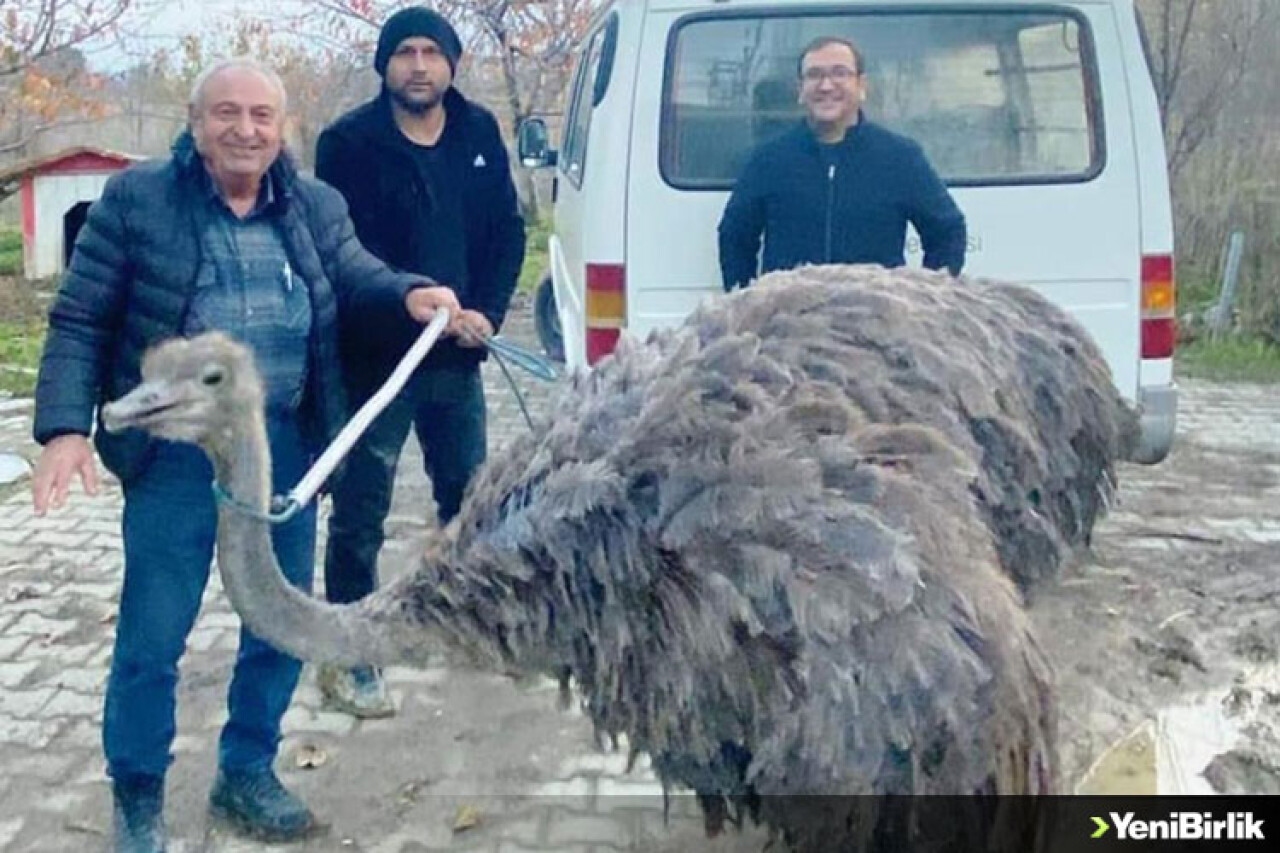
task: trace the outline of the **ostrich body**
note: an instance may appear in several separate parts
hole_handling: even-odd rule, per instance
[[[600,735],[627,734],[633,750],[647,752],[660,779],[696,790],[711,830],[745,804],[795,848],[817,850],[868,838],[872,823],[826,808],[818,818],[800,801],[761,795],[1043,793],[1055,790],[1055,710],[1048,664],[1031,632],[1015,579],[1028,589],[1053,572],[1071,546],[1085,540],[1111,486],[1112,466],[1132,441],[1135,419],[1116,393],[1097,347],[1061,310],[1023,288],[958,281],[933,273],[863,267],[814,267],[763,277],[752,289],[719,299],[643,345],[626,341],[591,374],[574,378],[549,422],[479,471],[459,516],[426,546],[418,569],[352,606],[329,606],[291,588],[274,565],[266,524],[224,507],[220,512],[218,561],[230,599],[253,631],[300,658],[345,664],[418,662],[442,647],[464,650],[484,665],[572,678]],[[197,442],[211,455],[220,482],[239,499],[265,509],[270,492],[259,388],[248,353],[218,335],[165,343],[147,356],[143,385],[103,411],[110,428],[136,426],[168,438]]]

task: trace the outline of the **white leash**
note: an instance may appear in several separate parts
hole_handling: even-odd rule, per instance
[[[215,493],[219,501],[230,504],[235,509],[275,524],[286,522],[308,504],[368,427],[396,397],[439,338],[449,321],[449,309],[439,309],[386,381],[369,400],[364,403],[293,489],[284,497],[276,496],[272,498],[270,512],[262,513],[236,499],[215,483]]]

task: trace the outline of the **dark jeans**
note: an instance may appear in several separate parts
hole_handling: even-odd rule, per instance
[[[163,775],[171,760],[170,749],[175,733],[175,696],[179,661],[200,607],[214,551],[217,521],[210,463],[201,450],[191,445],[161,442],[147,468],[125,486],[123,525],[125,572],[105,709],[104,746],[111,776]],[[229,719],[222,732],[219,753],[220,765],[231,770],[257,769],[272,764],[280,738],[280,724],[298,680],[301,664],[242,629],[239,650],[229,690]],[[314,571],[316,520],[314,504],[287,523],[273,528],[274,551],[285,574],[296,587],[309,591]],[[291,420],[269,424],[275,492],[284,493],[304,475],[309,461],[300,434]]]
[[[333,489],[325,565],[326,595],[330,602],[347,603],[361,599],[377,587],[377,557],[384,540],[384,523],[391,505],[397,463],[411,426],[415,429],[437,504],[437,516],[443,525],[458,513],[466,486],[486,455],[486,422],[483,386],[479,366],[451,368],[441,367],[416,371],[397,398],[386,408],[353,449]],[[352,399],[359,405],[378,389],[374,381],[352,382]]]

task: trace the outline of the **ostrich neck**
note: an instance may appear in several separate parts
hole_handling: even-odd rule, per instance
[[[270,502],[271,463],[267,433],[263,416],[259,410],[250,418],[237,422],[231,434],[211,452],[217,482],[223,490],[239,503],[251,507],[256,511],[265,512]],[[269,533],[266,525],[255,525],[258,536],[269,542]],[[220,512],[220,533],[225,515]]]
[[[270,501],[271,465],[266,427],[261,410],[237,422],[231,433],[209,451],[218,481],[237,505],[221,504],[218,510],[217,562],[229,599],[248,627],[261,638],[297,658],[343,665],[396,663],[420,658],[420,632],[408,624],[403,612],[381,592],[353,605],[336,606],[321,602],[292,586],[281,571],[273,548],[269,523],[243,510],[266,513]],[[297,519],[289,523],[310,523]]]

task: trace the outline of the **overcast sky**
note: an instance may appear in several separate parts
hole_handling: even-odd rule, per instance
[[[104,37],[85,47],[85,52],[91,66],[96,70],[108,73],[123,70],[159,49],[176,46],[183,35],[213,30],[220,24],[248,15],[260,16],[264,7],[278,11],[292,5],[291,0],[214,0],[135,0],[134,4],[121,23],[119,33],[113,37]]]

